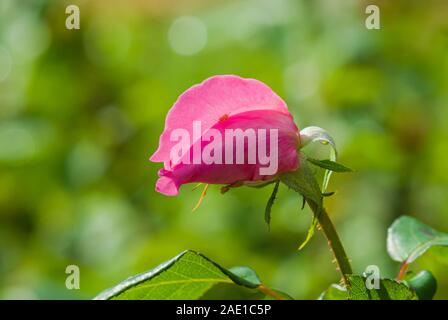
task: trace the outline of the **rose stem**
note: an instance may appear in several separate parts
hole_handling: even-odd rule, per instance
[[[349,285],[348,277],[346,276],[353,273],[349,258],[347,256],[344,248],[333,224],[325,208],[321,207],[320,213],[318,205],[311,201],[307,200],[307,202],[316,217],[317,217],[319,224],[323,231],[328,241],[328,244],[335,257],[338,266],[338,270],[340,271],[344,285],[347,286]]]
[[[257,291],[258,290],[263,293],[272,297],[277,300],[284,300],[285,298],[281,295],[276,292],[270,288],[262,284],[261,285],[257,287]]]
[[[409,265],[407,261],[405,261],[401,264],[399,272],[396,278],[397,281],[401,281],[404,277],[408,268]]]

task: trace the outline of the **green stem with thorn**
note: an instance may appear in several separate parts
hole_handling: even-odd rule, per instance
[[[325,208],[321,208],[312,201],[307,200],[307,202],[314,214],[317,218],[320,226],[324,233],[328,241],[328,244],[334,255],[345,286],[349,285],[348,277],[347,276],[353,273],[351,265],[341,241],[331,220]]]

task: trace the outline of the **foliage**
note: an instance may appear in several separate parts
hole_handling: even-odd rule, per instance
[[[388,230],[387,248],[389,254],[395,261],[411,263],[433,246],[448,246],[448,234],[437,231],[414,218],[409,216],[403,216],[396,220]]]
[[[386,228],[400,216],[409,215],[441,231],[448,231],[447,117],[446,62],[448,21],[442,13],[448,11],[447,1],[370,1],[381,7],[382,30],[367,30],[364,26],[364,2],[340,0],[330,1],[280,0],[190,1],[179,7],[166,1],[70,1],[81,6],[81,30],[65,30],[65,1],[24,1],[4,0],[0,2],[0,298],[77,299],[90,298],[128,276],[150,268],[191,247],[226,266],[251,265],[266,283],[301,299],[313,299],[338,278],[327,244],[319,232],[300,253],[296,252],[298,239],[305,239],[312,219],[308,208],[299,211],[301,199],[292,191],[280,186],[271,214],[270,229],[265,226],[263,211],[273,188],[232,190],[222,196],[212,186],[198,211],[190,213],[201,193],[185,186],[178,198],[165,198],[153,192],[157,166],[146,161],[157,145],[166,112],[183,90],[214,74],[234,74],[258,79],[270,85],[287,103],[299,128],[314,124],[327,128],[338,141],[339,160],[357,172],[336,176],[327,187],[339,195],[325,199],[358,275],[371,263],[379,265],[382,278],[395,278],[398,266],[386,253]],[[207,42],[202,50],[187,56],[176,52],[168,35],[175,20],[184,15],[196,17],[207,29]],[[429,270],[437,280],[436,299],[448,299],[447,247],[434,246],[411,264],[411,271]],[[81,268],[81,290],[65,289],[65,267],[74,264]],[[328,146],[309,146],[310,159],[328,159]],[[230,296],[220,291],[220,298]],[[321,169],[311,166],[320,175]]]
[[[107,290],[98,295],[95,299],[102,300],[110,299],[127,300],[146,300],[153,299],[157,300],[170,299],[196,299],[200,298],[209,290],[216,285],[222,283],[237,285],[252,289],[258,289],[264,293],[268,292],[278,298],[285,299],[287,295],[268,290],[263,285],[255,272],[251,269],[247,267],[235,267],[229,270],[226,269],[199,253],[192,251],[185,251],[172,259],[147,272],[134,276]]]
[[[358,276],[350,276],[350,286],[348,292],[348,298],[351,300],[416,300],[417,298],[415,292],[404,284],[399,283],[393,280],[387,279],[381,279],[379,289],[368,289],[365,283],[366,279],[362,277]]]
[[[238,285],[258,290],[276,299],[289,299],[289,295],[277,292],[263,285],[255,271],[246,267],[237,267],[227,270],[203,255],[192,251],[186,251],[150,271],[130,278],[100,294],[97,299],[199,299],[216,284],[225,283]],[[426,300],[434,298],[437,288],[437,282],[431,272],[424,270],[414,276],[408,275],[406,280],[400,281],[383,278],[372,279],[372,275],[357,275],[351,274],[345,275],[345,286],[332,285],[320,295],[319,300]],[[415,219],[407,216],[403,216],[397,219],[388,230],[388,251],[392,259],[405,263],[406,267],[432,246],[444,246],[446,235],[427,226]],[[320,202],[315,204],[318,209],[322,207],[322,198],[320,189],[312,187],[317,184],[306,165],[302,169],[294,173],[284,174],[281,180],[300,194],[309,201],[316,199]],[[268,202],[269,214],[278,189],[278,181]],[[317,215],[320,209],[314,213],[313,223],[317,221],[322,222]],[[301,160],[306,162],[306,156],[301,153]],[[301,248],[311,239],[311,233]],[[333,252],[337,255],[337,251],[333,248]],[[314,230],[314,223],[310,230]],[[329,165],[324,169],[330,169]]]

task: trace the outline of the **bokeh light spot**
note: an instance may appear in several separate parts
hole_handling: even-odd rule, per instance
[[[207,42],[207,29],[205,25],[202,21],[195,17],[184,16],[175,20],[172,24],[169,30],[168,35],[168,40],[170,45],[175,52],[181,55],[192,55],[197,53],[202,50],[205,46]]]

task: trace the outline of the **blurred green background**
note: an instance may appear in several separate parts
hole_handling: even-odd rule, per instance
[[[178,197],[165,197],[153,191],[159,165],[149,162],[163,128],[165,115],[179,94],[192,85],[216,74],[235,74],[264,81],[285,99],[299,127],[318,125],[332,132],[338,144],[341,162],[357,170],[354,174],[334,175],[329,189],[338,193],[325,201],[358,274],[370,264],[379,265],[383,277],[393,277],[399,268],[386,253],[386,229],[397,216],[409,214],[442,231],[448,231],[448,16],[448,1],[372,1],[340,0],[324,1],[266,0],[228,1],[184,0],[82,1],[0,0],[0,298],[74,299],[89,298],[129,276],[151,268],[187,248],[200,251],[224,266],[246,265],[255,269],[267,284],[299,298],[313,299],[339,278],[323,235],[319,231],[303,251],[297,251],[312,218],[308,209],[300,210],[301,199],[283,186],[273,210],[270,232],[264,222],[264,207],[272,189],[238,188],[222,196],[217,186],[211,187],[199,211],[191,212],[201,192],[185,185]],[[437,298],[448,299],[448,268],[429,254],[412,266],[412,270],[431,269],[439,281]],[[365,29],[365,6],[374,3],[381,8],[381,30]],[[81,30],[65,29],[65,7],[70,4],[78,5],[81,12]],[[67,290],[65,268],[72,263],[81,269],[81,290]]]

